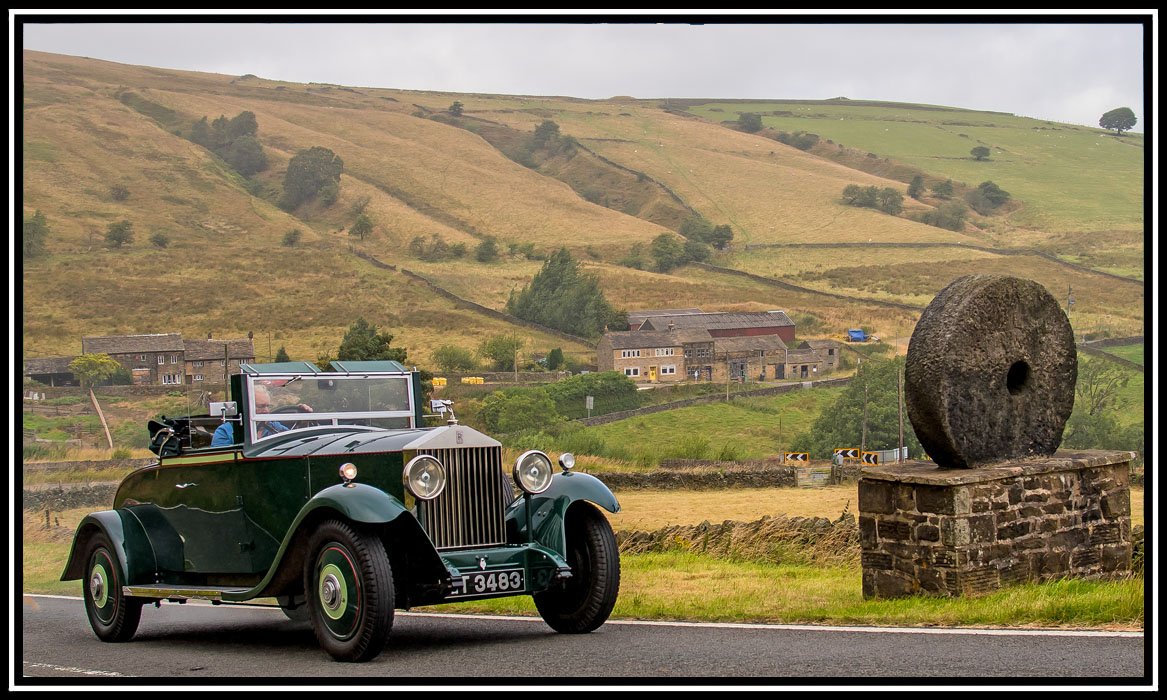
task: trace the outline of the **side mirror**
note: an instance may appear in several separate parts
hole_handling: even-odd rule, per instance
[[[224,402],[209,402],[209,414],[216,417],[225,418],[238,415],[238,410],[236,402],[232,401]]]

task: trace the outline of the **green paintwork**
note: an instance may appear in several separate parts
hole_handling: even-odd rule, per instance
[[[582,500],[591,502],[613,513],[619,512],[619,503],[608,487],[595,477],[577,472],[566,472],[555,475],[549,488],[540,494],[524,497],[511,506],[506,515],[507,519],[515,522],[522,537],[542,543],[565,558],[567,553],[564,522],[568,509],[572,503]],[[528,529],[528,513],[530,513],[530,533]]]
[[[316,508],[330,508],[336,511],[346,519],[360,523],[375,524],[390,522],[408,511],[400,500],[375,487],[360,483],[353,483],[346,485],[337,484],[323,490],[315,495],[292,524],[292,529]]]
[[[120,569],[119,580],[149,580],[155,569],[155,559],[149,540],[138,519],[128,512],[107,510],[89,514],[79,523],[60,581],[83,579],[86,573],[85,553],[91,537],[98,532],[105,532],[114,550],[112,554],[116,559],[115,565]]]
[[[524,568],[527,584],[527,593],[536,592],[546,589],[551,583],[552,577],[557,571],[569,568],[566,560],[558,553],[544,546],[536,544],[486,548],[443,553],[442,558],[455,578],[464,573],[470,573],[518,568]],[[514,595],[514,592],[503,592],[461,596],[456,600],[481,599]],[[481,568],[480,560],[486,561],[486,569]],[[429,602],[442,602],[440,599]]]

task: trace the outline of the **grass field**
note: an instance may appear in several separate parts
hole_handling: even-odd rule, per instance
[[[1013,586],[985,596],[951,599],[918,596],[892,600],[863,600],[860,566],[793,566],[759,562],[731,561],[691,554],[662,553],[621,556],[621,591],[613,617],[617,619],[670,619],[749,622],[887,625],[1027,626],[1126,629],[1143,629],[1144,585],[1141,576],[1108,582],[1066,580],[1037,585]],[[853,511],[854,486],[821,489],[746,489],[722,493],[676,491],[619,493],[624,512],[611,518],[616,529],[663,527],[668,524],[753,519],[767,506],[785,512],[836,518],[844,507]],[[46,529],[43,513],[23,512],[22,592],[79,596],[79,581],[58,581],[77,522],[92,509],[81,508],[52,514]],[[439,611],[534,615],[535,609],[529,597],[433,607]],[[1132,489],[1132,522],[1141,525],[1142,489]]]
[[[773,397],[736,397],[728,404],[723,402],[687,407],[659,413],[640,416],[584,429],[588,436],[601,439],[610,448],[622,448],[635,457],[715,458],[724,451],[735,453],[738,459],[754,459],[774,456],[788,447],[797,434],[808,430],[822,409],[832,403],[843,390],[830,388],[813,391],[795,391]]]
[[[849,147],[917,166],[926,172],[974,186],[989,179],[1027,204],[1024,210],[1009,219],[1014,225],[1056,231],[1140,230],[1143,216],[1142,189],[1125,186],[1131,177],[1141,179],[1143,170],[1143,135],[1128,133],[1119,139],[1100,129],[1033,120],[1004,114],[961,110],[910,109],[906,106],[869,106],[769,102],[754,104],[704,104],[689,111],[712,120],[736,119],[739,112],[761,113],[764,126],[790,132],[807,131]],[[992,153],[988,161],[976,161],[969,153],[974,146],[988,146]]]
[[[1104,348],[1104,351],[1140,365],[1144,364],[1144,347],[1142,343],[1136,345],[1116,346]]]
[[[952,280],[969,274],[995,274],[1032,279],[1041,283],[1062,304],[1072,288],[1075,303],[1069,318],[1078,333],[1093,331],[1104,323],[1116,334],[1142,334],[1144,326],[1144,285],[1069,268],[1041,257],[1024,255],[996,255],[956,248],[924,249],[917,260],[901,249],[857,248],[793,250],[771,248],[750,250],[734,255],[734,266],[755,274],[778,277],[809,288],[873,299],[911,304],[924,307]]]

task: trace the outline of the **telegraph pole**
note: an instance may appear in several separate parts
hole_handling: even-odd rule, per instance
[[[897,463],[902,463],[904,460],[903,456],[904,448],[903,402],[903,378],[902,373],[897,366],[897,404],[899,423],[899,449],[897,453]]]
[[[868,392],[867,384],[865,382],[864,387],[863,420],[862,424],[861,447],[861,459],[866,446],[867,422],[867,414]]]
[[[726,356],[726,402],[730,401],[729,400],[730,372],[730,366],[729,353],[727,349]]]

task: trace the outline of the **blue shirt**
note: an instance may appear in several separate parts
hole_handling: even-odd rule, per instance
[[[224,422],[214,432],[211,444],[212,447],[221,446],[227,446],[235,443],[233,425],[231,422]]]
[[[229,422],[224,422],[214,432],[211,444],[212,447],[223,446],[227,446],[235,444],[233,423]],[[257,429],[260,433],[259,437],[266,437],[276,433],[288,430],[288,427],[279,422],[265,422],[257,424]]]

